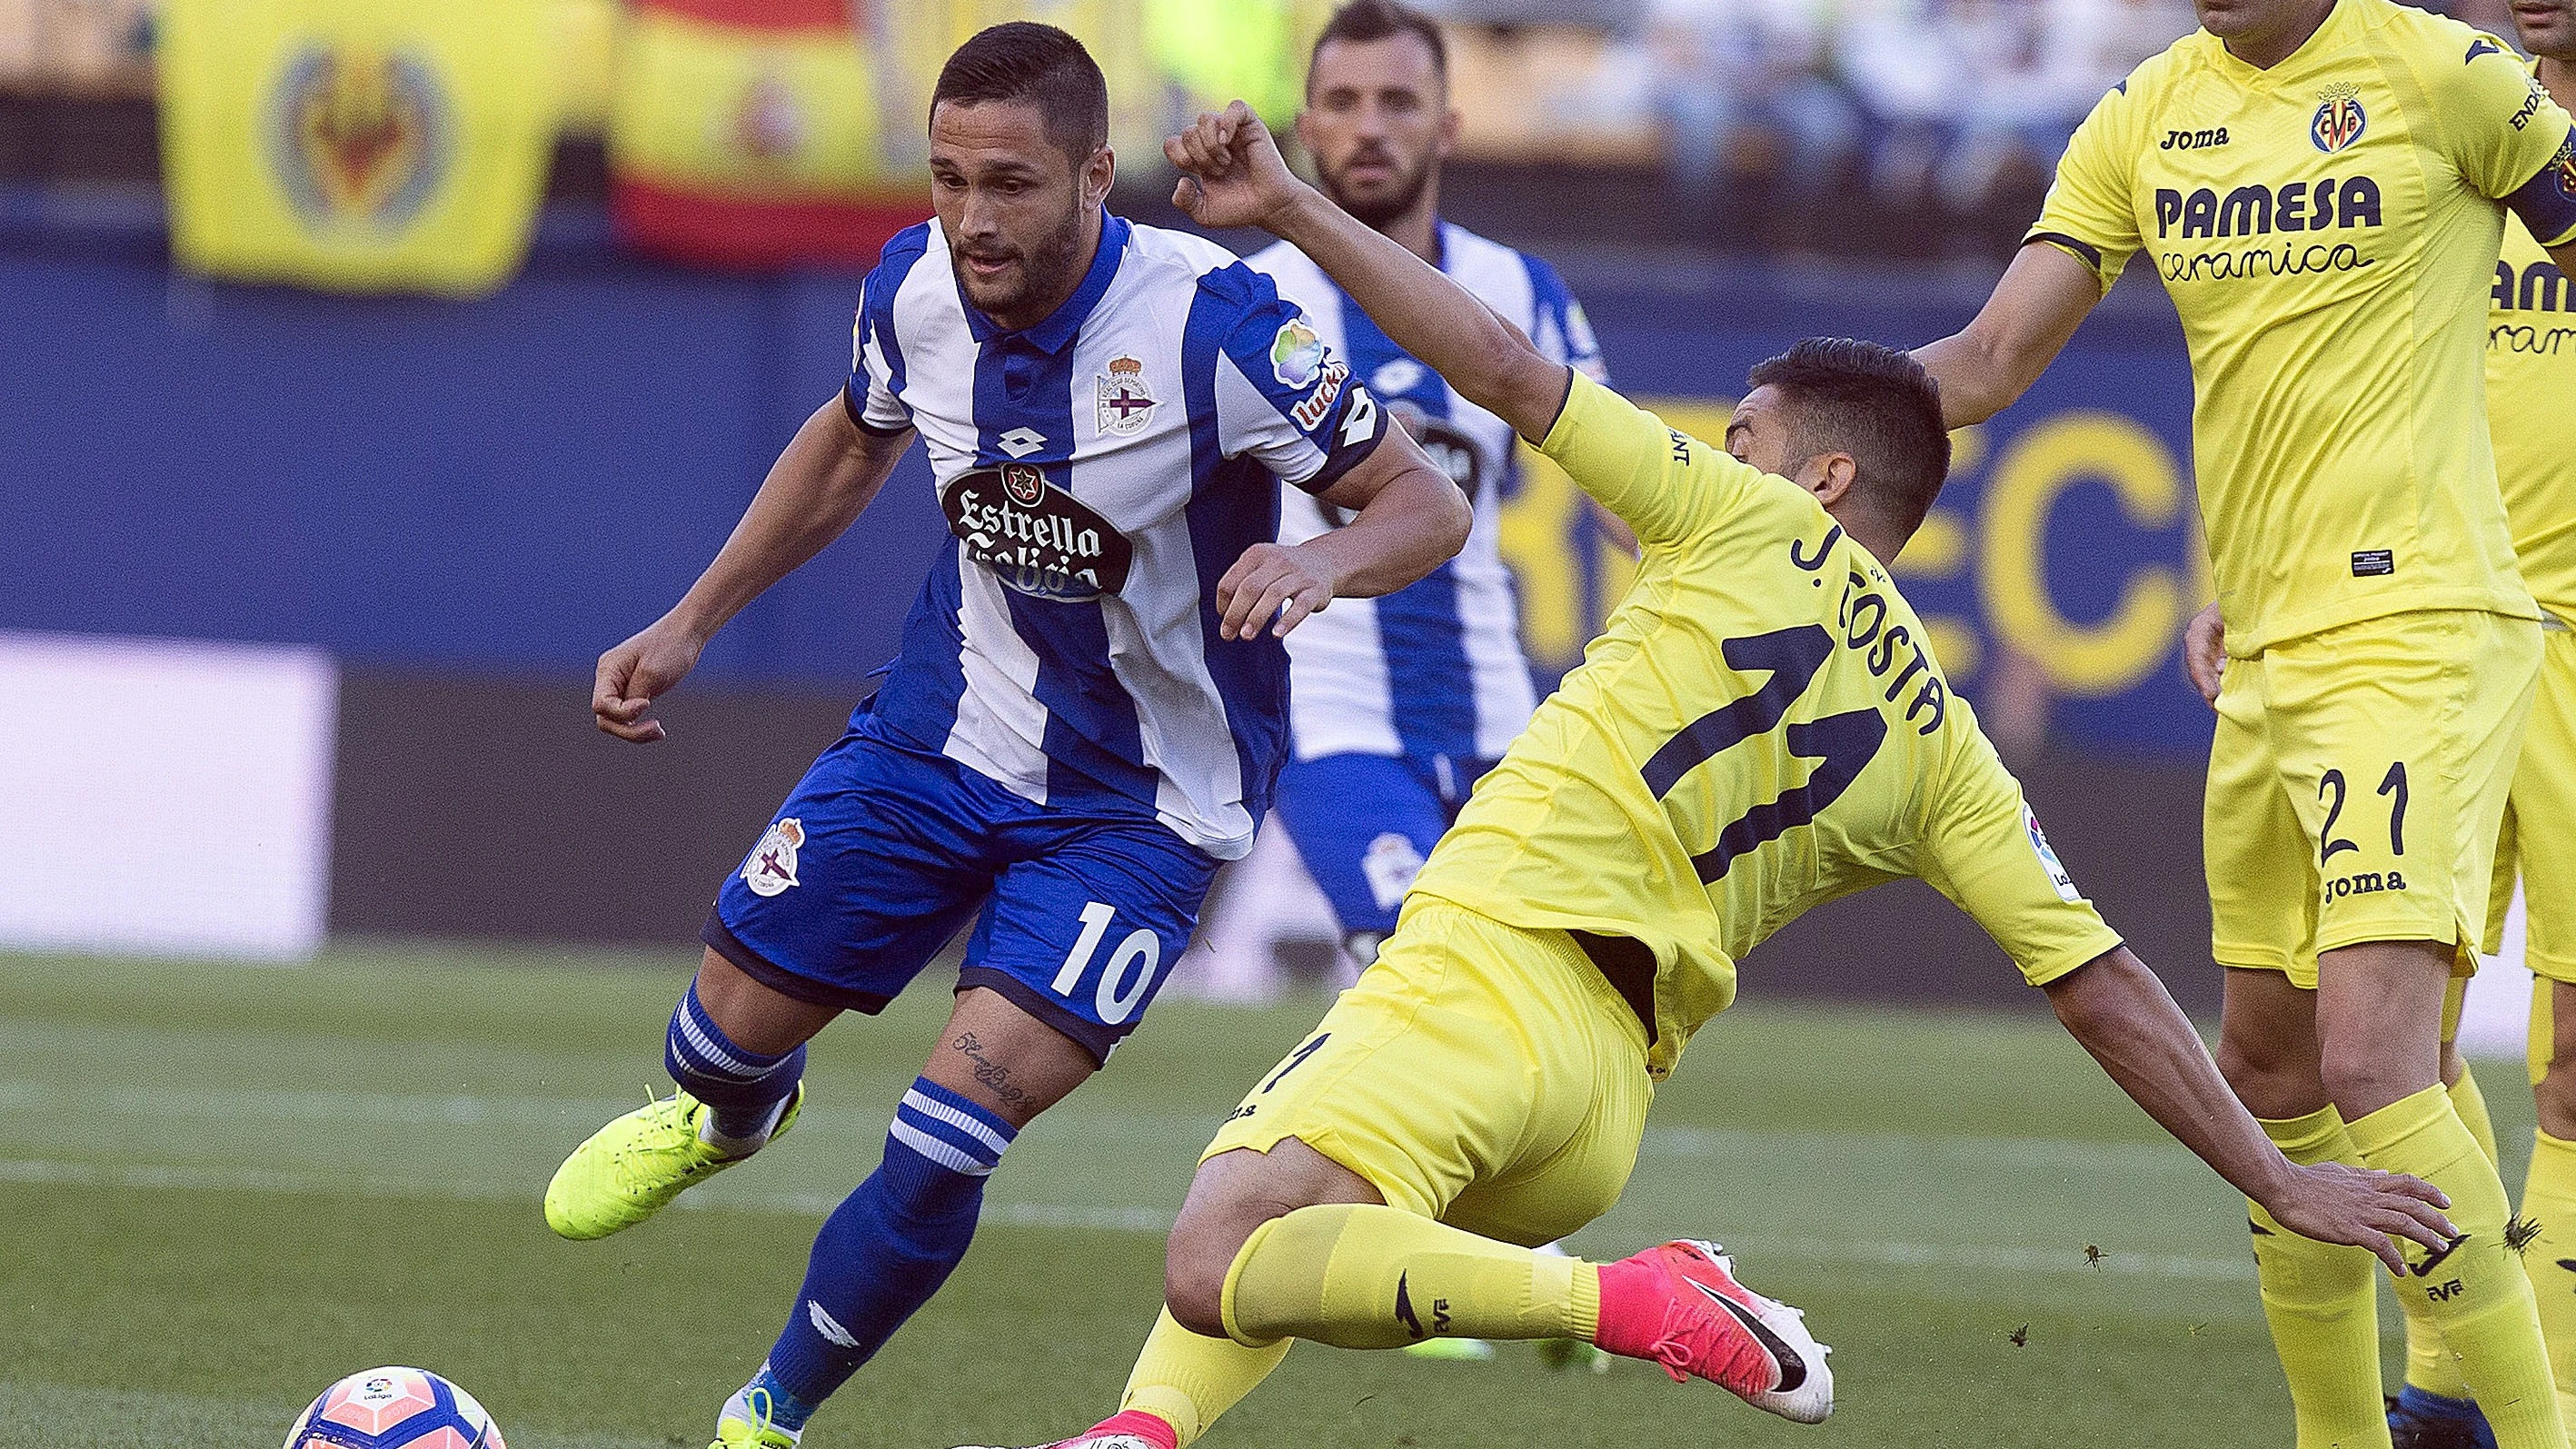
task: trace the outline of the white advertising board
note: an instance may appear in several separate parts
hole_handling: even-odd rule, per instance
[[[221,956],[284,961],[309,956],[322,942],[326,921],[338,671],[328,654],[305,648],[0,632],[0,949]]]

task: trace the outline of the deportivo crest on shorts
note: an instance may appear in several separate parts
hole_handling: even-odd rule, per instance
[[[1107,435],[1133,436],[1148,426],[1159,404],[1143,375],[1143,363],[1134,357],[1120,356],[1110,360],[1106,373],[1096,377],[1099,432]]]
[[[2348,83],[2330,87],[2319,93],[2321,103],[2311,122],[2310,139],[2319,151],[2330,154],[2344,150],[2360,139],[2366,128],[2367,116],[2358,96],[2358,87]]]
[[[765,898],[776,896],[801,883],[797,877],[798,853],[807,838],[799,818],[789,817],[773,822],[741,866],[740,875],[752,892]]]

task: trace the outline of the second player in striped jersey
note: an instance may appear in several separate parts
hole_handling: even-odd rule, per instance
[[[1278,782],[1278,814],[1334,913],[1351,956],[1361,966],[1372,960],[1421,864],[1476,782],[1526,725],[1537,703],[1519,637],[1514,585],[1499,552],[1500,509],[1516,478],[1516,442],[1507,424],[1458,395],[1438,374],[1394,344],[1311,260],[1283,241],[1248,257],[1315,326],[1325,342],[1467,493],[1476,515],[1466,548],[1422,581],[1382,598],[1343,601],[1291,635],[1291,754]],[[1548,358],[1605,381],[1598,346],[1580,307],[1548,264],[1444,221],[1438,214],[1440,166],[1456,140],[1459,114],[1449,106],[1445,47],[1436,24],[1388,0],[1358,0],[1338,10],[1315,43],[1297,133],[1335,202],[1450,275],[1530,337]],[[1283,490],[1281,541],[1292,543],[1327,533],[1347,515],[1293,487]]]

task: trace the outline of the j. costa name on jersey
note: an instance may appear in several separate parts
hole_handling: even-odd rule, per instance
[[[1132,564],[1133,544],[1092,508],[1050,482],[1041,468],[1020,463],[961,474],[943,493],[941,501],[951,528],[973,559],[993,569],[1003,583],[1022,594],[1066,602],[1084,602],[1123,590]]]

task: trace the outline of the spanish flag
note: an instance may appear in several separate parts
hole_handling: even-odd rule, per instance
[[[160,45],[161,118],[173,251],[187,267],[229,277],[362,291],[412,290],[465,297],[505,283],[525,255],[551,157],[555,107],[548,79],[548,18],[542,6],[513,0],[167,0]]]
[[[852,28],[848,0],[635,0],[622,52],[608,128],[613,207],[622,236],[642,249],[695,263],[758,268],[807,263],[870,265],[891,235],[928,215],[926,176],[916,167],[890,168],[881,141],[887,125],[866,40]]]

